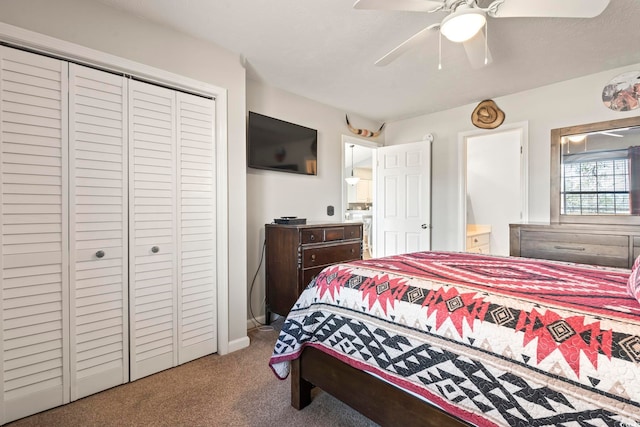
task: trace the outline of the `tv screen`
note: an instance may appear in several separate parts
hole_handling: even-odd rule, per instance
[[[310,175],[317,175],[317,130],[259,114],[249,111],[248,125],[247,146],[248,166],[252,168],[263,169]]]

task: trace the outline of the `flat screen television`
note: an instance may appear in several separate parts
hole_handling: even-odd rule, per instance
[[[247,139],[247,151],[248,167],[262,169],[310,175],[317,175],[317,130],[249,111]]]

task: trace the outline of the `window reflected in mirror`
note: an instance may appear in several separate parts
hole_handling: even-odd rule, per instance
[[[578,133],[562,136],[560,142],[560,215],[640,215],[640,126]]]

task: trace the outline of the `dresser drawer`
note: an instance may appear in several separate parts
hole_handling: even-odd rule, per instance
[[[489,233],[485,233],[483,234],[479,234],[467,237],[467,250],[478,246],[482,246],[489,245],[490,241],[490,235]]]
[[[334,263],[353,260],[360,259],[361,242],[357,242],[317,247],[307,247],[302,249],[302,267],[307,268],[326,265]]]
[[[314,278],[326,267],[324,265],[319,267],[310,268],[301,270],[302,278],[300,282],[300,286],[299,293],[301,293],[309,284],[312,280]]]
[[[301,231],[302,239],[302,244],[318,243],[322,243],[324,240],[324,229],[320,228],[315,229],[304,229]]]
[[[357,225],[352,226],[341,226],[322,228],[316,228],[304,229],[301,231],[302,235],[302,244],[307,244],[328,242],[345,240],[358,239],[361,237],[361,226]]]
[[[575,232],[550,232],[521,230],[520,256],[525,257],[582,263],[617,267],[628,268],[629,246],[629,236],[606,234],[591,234]]]
[[[485,245],[471,247],[467,247],[467,248],[466,252],[471,253],[486,254],[490,254],[490,245],[487,244]]]
[[[345,226],[344,229],[344,238],[348,240],[353,239],[359,239],[362,237],[361,233],[362,227],[359,225],[355,226]]]

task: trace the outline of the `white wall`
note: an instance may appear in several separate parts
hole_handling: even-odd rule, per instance
[[[601,100],[602,89],[613,77],[623,72],[640,69],[640,64],[636,64],[494,99],[499,107],[506,113],[505,124],[528,121],[529,133],[529,221],[550,221],[550,130],[557,128],[639,115],[639,110],[628,112],[615,112],[605,107]],[[432,150],[432,249],[437,250],[461,250],[462,232],[459,225],[460,212],[459,195],[458,133],[477,129],[470,122],[471,113],[477,104],[470,104],[457,108],[386,124],[385,143],[389,145],[418,140],[427,133],[433,133],[435,138]]]
[[[229,331],[229,342],[246,342],[246,234],[245,113],[245,71],[238,56],[214,45],[124,13],[96,2],[85,2],[81,0],[1,0],[0,5],[0,20],[6,23],[168,71],[220,87],[228,89],[228,178],[230,185],[228,207],[229,229]]]
[[[247,272],[250,282],[257,271],[265,235],[264,225],[281,216],[296,216],[311,221],[342,222],[342,134],[350,134],[345,121],[345,111],[328,106],[252,80],[247,80],[247,110],[319,130],[318,131],[318,176],[310,176],[288,173],[247,168],[247,251],[248,255]],[[262,323],[264,312],[264,263],[258,272],[251,299],[254,314]],[[350,124],[358,128],[376,129],[381,125],[349,114]],[[327,205],[334,206],[335,216],[327,216]],[[382,141],[383,135],[371,141]]]

